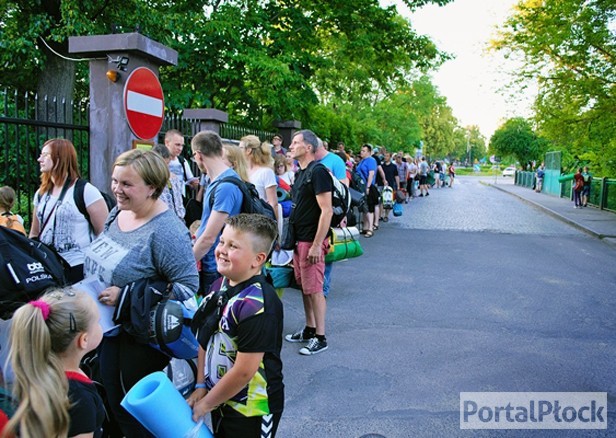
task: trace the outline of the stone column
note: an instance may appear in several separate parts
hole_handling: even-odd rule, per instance
[[[190,135],[194,136],[199,132],[205,130],[213,131],[220,135],[220,125],[228,122],[228,114],[220,110],[209,108],[204,109],[185,109],[183,112],[182,119],[191,121],[191,127],[192,131]]]
[[[274,126],[278,128],[280,134],[283,138],[283,145],[287,150],[290,145],[293,136],[297,131],[301,130],[301,122],[296,120],[290,121],[279,121],[274,123]]]
[[[148,68],[158,75],[160,66],[177,65],[178,55],[176,51],[138,33],[69,37],[69,53],[90,58],[90,182],[102,191],[110,192],[111,168],[117,156],[123,152],[132,148],[134,140],[138,140],[129,127],[124,106],[124,89],[127,79],[132,71],[140,67]],[[112,82],[105,74],[109,71],[116,72],[118,76],[116,82]],[[145,140],[156,141],[156,136]]]

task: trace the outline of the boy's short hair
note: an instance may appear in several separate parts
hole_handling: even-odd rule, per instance
[[[251,240],[252,246],[255,252],[263,252],[268,255],[271,251],[274,243],[278,236],[278,232],[277,223],[271,219],[259,214],[253,214],[241,213],[241,214],[227,218],[225,223],[237,231],[250,234],[253,238]]]

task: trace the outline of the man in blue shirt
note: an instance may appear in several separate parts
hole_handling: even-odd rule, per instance
[[[210,183],[205,192],[203,200],[203,212],[201,218],[201,223],[196,233],[197,238],[193,250],[196,261],[201,261],[199,294],[206,295],[210,286],[221,275],[217,272],[214,252],[215,248],[218,243],[223,226],[227,217],[236,215],[240,213],[243,199],[241,191],[235,184],[227,182],[221,182],[223,178],[231,176],[240,179],[237,173],[223,161],[223,148],[221,138],[214,131],[201,131],[192,139],[191,146],[194,159],[200,169],[210,177]],[[213,203],[210,205],[211,194],[214,193]]]
[[[366,197],[368,208],[368,212],[364,214],[363,229],[362,233],[365,237],[369,238],[373,236],[373,232],[375,225],[375,211],[379,201],[379,193],[376,184],[376,175],[378,167],[377,162],[372,155],[372,146],[368,144],[364,144],[360,150],[360,155],[362,159],[358,165],[357,170],[366,184]]]
[[[328,151],[326,148],[324,143],[319,139],[318,147],[315,153],[315,160],[327,167],[334,176],[336,178],[348,187],[349,181],[346,172],[346,165],[342,159],[337,155]],[[333,262],[325,262],[324,284],[323,291],[325,298],[327,298],[329,292],[331,280],[331,274],[333,266]]]

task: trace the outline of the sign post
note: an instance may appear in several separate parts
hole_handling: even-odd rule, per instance
[[[178,52],[138,33],[98,35],[69,37],[69,53],[89,59],[90,71],[90,182],[103,191],[110,192],[112,166],[119,154],[132,148],[136,139],[141,144],[153,143],[157,142],[164,114],[164,99],[158,76],[159,67],[177,65]]]

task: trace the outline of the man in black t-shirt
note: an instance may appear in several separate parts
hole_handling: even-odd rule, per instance
[[[300,169],[296,175],[292,191],[294,207],[289,220],[289,225],[293,230],[296,242],[293,259],[295,278],[302,289],[306,323],[305,328],[293,334],[286,335],[285,339],[290,342],[307,342],[306,346],[299,350],[300,354],[309,355],[320,353],[328,348],[325,333],[326,302],[323,291],[325,264],[324,260],[329,248],[328,235],[330,231],[331,218],[333,214],[331,193],[333,189],[332,178],[327,168],[315,161],[315,152],[318,147],[318,138],[311,130],[302,130],[295,134],[289,149],[294,159],[298,161]]]

